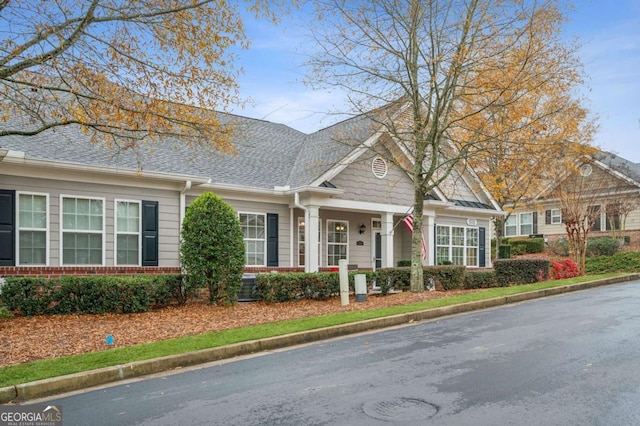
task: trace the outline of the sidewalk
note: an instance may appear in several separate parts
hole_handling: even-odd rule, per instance
[[[142,361],[22,384],[0,388],[0,404],[26,401],[89,388],[115,382],[167,371],[174,369],[226,359],[244,355],[328,339],[336,337],[411,323],[460,313],[489,308],[550,296],[607,285],[631,281],[640,279],[640,273],[624,276],[541,290],[477,301],[380,318],[274,337],[243,342],[230,345]]]

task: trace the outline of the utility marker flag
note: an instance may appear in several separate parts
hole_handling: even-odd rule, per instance
[[[413,217],[412,215],[408,215],[402,220],[412,234],[414,228]],[[421,231],[422,236],[421,240],[422,250],[422,259],[425,260],[427,259],[427,249],[423,231],[422,233]]]

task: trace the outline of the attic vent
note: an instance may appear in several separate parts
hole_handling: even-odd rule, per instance
[[[585,164],[580,167],[580,174],[584,177],[590,176],[592,172],[592,166],[589,164]]]
[[[378,178],[383,179],[386,175],[388,170],[386,161],[382,158],[378,156],[373,159],[372,164],[372,171],[374,175]]]

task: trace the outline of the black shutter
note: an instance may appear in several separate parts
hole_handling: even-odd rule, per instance
[[[479,267],[485,267],[486,265],[486,254],[485,241],[486,235],[485,228],[480,226],[478,234],[479,242],[479,248],[478,252],[479,258]]]
[[[0,190],[0,266],[15,266],[15,191],[11,190]]]
[[[547,225],[551,224],[552,217],[551,216],[551,210],[545,210],[545,224]]]
[[[142,266],[158,266],[159,249],[158,238],[158,201],[142,201]]]
[[[268,213],[267,216],[267,266],[278,266],[278,214],[274,214]]]
[[[533,212],[533,225],[532,230],[533,228],[533,234],[537,234],[538,232],[538,214],[537,212]]]

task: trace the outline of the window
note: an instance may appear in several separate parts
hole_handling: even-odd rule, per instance
[[[587,219],[591,224],[591,231],[601,231],[601,209],[600,205],[589,206],[589,216]]]
[[[559,209],[551,209],[551,224],[560,224],[562,223],[562,219],[561,210]]]
[[[520,235],[528,235],[533,234],[533,213],[530,212],[526,213],[519,213],[520,225],[519,227],[520,231]]]
[[[141,225],[140,202],[136,201],[127,201],[115,200],[115,210],[116,214],[115,223],[116,265],[140,265],[140,259]]]
[[[18,235],[18,264],[23,265],[48,265],[48,229],[49,217],[48,212],[49,198],[47,194],[24,193],[18,193],[18,211],[17,215]]]
[[[347,259],[348,239],[348,222],[344,221],[339,221],[327,220],[327,266],[338,266],[341,259]]]
[[[245,256],[246,266],[266,266],[266,214],[244,213],[239,213],[239,217],[243,234],[246,250]]]
[[[479,258],[479,235],[478,228],[438,225],[436,228],[436,264],[440,265],[445,264],[450,262],[455,265],[466,266],[478,266]]]
[[[517,216],[515,215],[511,215],[505,222],[505,234],[504,234],[506,237],[515,236],[517,235]]]
[[[621,230],[621,217],[622,205],[623,204],[619,203],[606,204],[606,230],[610,230],[617,231]]]
[[[104,199],[94,198],[80,198],[65,196],[61,196],[62,224],[61,229],[62,261],[63,265],[104,265]]]

